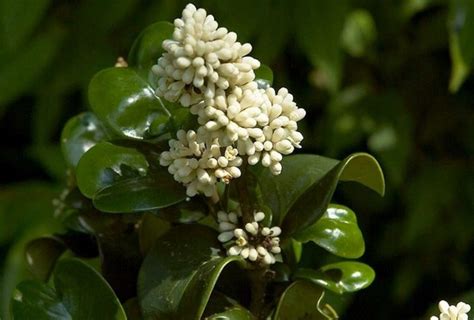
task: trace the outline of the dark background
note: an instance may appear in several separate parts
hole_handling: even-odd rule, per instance
[[[474,58],[474,1],[408,0],[404,1],[354,0],[326,0],[302,1],[250,0],[228,1],[194,1],[214,15],[219,23],[238,33],[239,40],[252,43],[254,56],[274,69],[274,87],[286,86],[308,114],[303,125],[303,151],[341,159],[354,151],[368,151],[378,158],[386,174],[387,192],[383,199],[362,187],[342,185],[334,199],[354,209],[366,239],[366,254],[360,259],[373,266],[378,274],[374,284],[354,297],[343,297],[348,305],[342,319],[397,319],[426,318],[426,311],[442,298],[456,304],[459,298],[474,304],[473,254],[474,194],[473,156],[474,144],[474,80],[469,71]],[[52,200],[64,186],[65,168],[58,145],[62,125],[72,115],[87,109],[87,85],[93,74],[103,68],[112,66],[118,56],[126,57],[133,40],[144,27],[156,21],[177,18],[187,1],[131,0],[0,0],[0,317],[7,318],[9,296],[17,282],[29,276],[24,266],[23,247],[28,239],[53,231],[58,226],[53,216]],[[317,263],[321,251],[309,246],[307,263]]]

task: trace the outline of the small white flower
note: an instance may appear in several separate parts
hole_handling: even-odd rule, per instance
[[[434,316],[431,317],[430,320],[468,320],[467,314],[471,309],[470,305],[463,302],[459,302],[456,306],[452,305],[450,306],[447,301],[441,300],[438,305],[440,313],[440,317]]]
[[[242,44],[237,41],[237,36],[234,32],[230,32],[225,28],[219,26],[212,15],[208,15],[204,9],[198,9],[192,4],[188,4],[182,12],[182,18],[175,19],[172,39],[168,39],[163,42],[164,53],[152,70],[159,78],[156,94],[170,101],[178,101],[184,106],[191,106],[204,98],[213,99],[217,90],[225,90],[230,87],[243,85],[254,80],[255,76],[254,70],[261,66],[259,61],[247,55],[251,52],[252,48],[250,44]]]
[[[297,107],[296,103],[293,101],[293,97],[286,88],[281,88],[277,94],[273,88],[269,88],[265,90],[266,103],[263,104],[264,111],[269,121],[262,127],[263,137],[255,139],[254,146],[255,153],[249,154],[245,152],[247,150],[238,145],[239,153],[249,155],[248,160],[249,164],[254,165],[260,161],[264,167],[269,167],[272,173],[276,175],[280,174],[282,170],[281,161],[284,155],[291,154],[295,148],[300,148],[303,137],[301,133],[297,131],[298,127],[296,123],[305,117],[305,110]]]
[[[228,243],[230,246],[227,252],[229,256],[235,256],[239,255],[243,258],[255,262],[260,262],[268,265],[276,262],[276,255],[279,255],[281,251],[279,235],[281,234],[281,229],[278,227],[269,228],[260,226],[258,222],[264,221],[265,216],[263,212],[257,212],[253,215],[255,221],[245,224],[244,228],[238,228],[238,217],[232,212],[228,214],[220,210],[217,215],[220,233],[218,237],[219,242]],[[229,229],[232,225],[234,227],[233,231]]]
[[[170,150],[160,154],[160,164],[164,166],[168,166],[168,170],[173,176],[175,180],[183,184],[187,187],[187,195],[191,197],[201,193],[209,197],[215,194],[216,190],[216,182],[221,181],[228,184],[232,179],[240,177],[241,173],[238,167],[242,165],[242,160],[238,155],[238,151],[234,148],[229,146],[224,149],[219,144],[217,139],[210,140],[192,130],[187,131],[182,130],[177,131],[177,140],[173,139],[169,141]]]

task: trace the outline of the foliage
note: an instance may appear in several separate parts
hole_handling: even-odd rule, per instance
[[[339,313],[354,300],[344,318],[367,315],[367,305],[373,318],[404,318],[423,313],[430,302],[470,289],[473,285],[468,271],[472,268],[468,253],[472,250],[471,214],[473,208],[472,137],[472,80],[469,34],[473,32],[470,1],[402,1],[381,3],[379,1],[338,1],[340,8],[332,8],[327,18],[308,21],[306,11],[310,16],[321,16],[316,6],[339,6],[332,1],[314,1],[314,7],[305,11],[306,1],[239,1],[234,10],[224,1],[201,1],[222,23],[237,32],[243,41],[253,40],[256,56],[275,70],[275,84],[284,84],[294,92],[299,104],[309,111],[304,128],[304,151],[341,159],[355,150],[371,151],[379,159],[387,175],[387,197],[382,201],[350,184],[342,184],[334,194],[333,202],[349,203],[358,215],[356,225],[349,213],[337,224],[322,215],[319,223],[357,235],[360,227],[368,240],[365,259],[378,272],[377,281],[369,289],[354,299],[348,294],[342,296],[344,303],[331,301]],[[65,233],[52,219],[50,201],[55,198],[64,177],[64,164],[57,143],[61,125],[74,113],[85,112],[88,82],[97,71],[112,66],[118,52],[124,56],[140,29],[158,20],[171,20],[185,4],[179,1],[0,1],[0,38],[5,45],[0,48],[0,57],[9,62],[0,67],[0,121],[3,177],[0,188],[0,256],[4,258],[1,297],[1,317],[8,319],[8,305],[13,287],[22,279],[32,277],[24,267],[24,245],[31,239],[51,233]],[[125,271],[139,269],[131,261],[149,251],[151,243],[177,220],[194,222],[195,218],[175,209],[163,210],[162,220],[149,213],[143,215],[152,230],[141,228],[138,236],[126,234],[126,226],[137,222],[135,215],[107,215],[106,221],[95,221],[96,209],[74,189],[65,198],[70,206],[61,217],[70,233],[60,241],[69,241],[68,247],[79,242],[85,247],[70,250],[83,257],[96,256],[97,244],[91,234],[100,230],[103,237],[97,240],[104,247],[104,238],[133,244],[130,257],[120,257],[116,248],[108,248],[108,257],[125,260]],[[72,156],[65,161],[74,168],[85,151],[100,141],[113,141],[114,147],[136,149],[135,141],[123,142],[113,127],[86,133],[74,124],[67,136],[81,141],[83,147],[64,152]],[[301,232],[296,239],[307,242],[303,245],[305,254],[299,265],[312,269],[320,263],[336,262],[313,245],[315,242],[334,253],[335,249],[318,238],[317,243],[309,233]],[[141,179],[148,181],[142,166],[122,166],[119,171],[108,172],[110,180],[125,185]],[[228,307],[228,313],[240,314],[245,320],[245,310],[233,299],[210,296]],[[151,131],[153,137],[169,129],[158,125]],[[96,123],[94,116],[79,116],[77,121]],[[124,304],[128,313],[136,303],[132,298]],[[308,24],[321,24],[310,28],[311,36],[303,40]],[[253,10],[244,15],[234,13],[252,6]],[[110,119],[120,127],[123,123],[118,118]],[[323,300],[332,300],[331,292]],[[319,233],[317,223],[312,228]]]

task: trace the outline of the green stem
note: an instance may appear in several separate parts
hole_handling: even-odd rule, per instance
[[[244,224],[249,223],[253,221],[253,213],[254,209],[250,201],[251,198],[249,194],[248,185],[246,177],[246,171],[247,165],[244,161],[242,168],[242,175],[240,178],[236,179],[237,191]]]

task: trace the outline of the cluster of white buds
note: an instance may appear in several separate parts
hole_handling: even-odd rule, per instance
[[[187,195],[191,197],[198,193],[202,193],[209,197],[215,194],[216,190],[216,182],[221,181],[228,183],[234,178],[240,177],[241,173],[239,167],[242,163],[242,158],[238,157],[238,150],[230,146],[225,148],[221,148],[217,140],[210,141],[201,141],[199,136],[195,131],[191,130],[187,132],[180,129],[177,133],[178,140],[173,139],[169,140],[170,151],[163,152],[160,157],[160,164],[164,166],[168,166],[168,171],[173,175],[175,180],[184,184],[187,186]]]
[[[281,234],[281,229],[278,227],[267,228],[269,227],[264,227],[260,224],[264,219],[266,215],[262,212],[256,212],[254,215],[254,221],[246,224],[243,228],[239,227],[240,220],[238,215],[233,212],[227,213],[219,210],[218,215],[219,231],[221,231],[217,239],[228,247],[227,253],[230,257],[239,255],[243,258],[253,262],[261,263],[267,265],[274,264],[281,251],[279,235]]]
[[[178,101],[184,106],[189,106],[200,101],[205,97],[212,99],[217,90],[225,90],[230,87],[243,85],[255,79],[254,69],[260,68],[260,61],[248,56],[252,49],[251,45],[238,43],[236,33],[230,32],[225,28],[219,26],[212,15],[208,15],[204,9],[198,9],[192,4],[188,4],[182,12],[182,18],[175,19],[173,37],[163,42],[164,53],[152,70],[160,77],[156,94],[170,101]]]
[[[218,26],[212,15],[208,15],[204,9],[197,9],[193,4],[188,4],[182,14],[182,18],[174,20],[175,29],[172,38],[163,42],[164,53],[152,70],[158,77],[157,95],[171,101],[178,101],[197,117],[199,126],[191,140],[179,138],[170,142],[170,150],[162,153],[160,163],[165,166],[170,166],[169,170],[177,181],[186,185],[189,197],[201,192],[207,196],[214,194],[216,181],[228,182],[240,176],[241,158],[236,156],[246,157],[248,164],[253,165],[260,163],[277,176],[282,170],[281,159],[300,147],[303,136],[298,130],[297,122],[305,116],[305,109],[298,108],[287,88],[282,88],[277,92],[272,88],[260,88],[255,79],[254,70],[260,67],[260,63],[248,55],[252,48],[250,44],[238,43],[236,34]],[[228,148],[235,154],[236,160],[222,161],[226,164],[218,168],[214,163],[217,158],[222,158],[221,152],[227,152]],[[213,157],[211,165],[206,164]]]
[[[441,300],[438,305],[440,313],[440,317],[434,316],[431,317],[430,320],[468,320],[468,316],[467,314],[471,309],[470,305],[463,302],[459,302],[456,306],[452,305],[450,306],[448,302]]]

